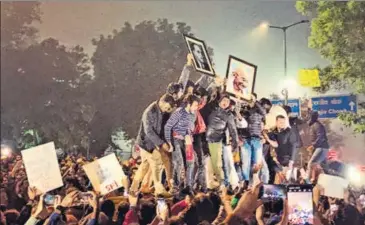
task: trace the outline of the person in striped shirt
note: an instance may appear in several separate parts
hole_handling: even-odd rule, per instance
[[[181,174],[184,174],[185,171],[184,164],[186,168],[185,185],[191,187],[192,187],[194,179],[193,178],[194,162],[190,162],[186,165],[185,143],[187,139],[191,139],[192,132],[195,124],[196,114],[200,100],[197,96],[191,95],[186,98],[186,102],[183,106],[179,108],[171,115],[164,128],[165,139],[170,145],[173,149],[172,156],[172,169],[174,178],[171,182],[175,189],[179,187],[181,183]]]

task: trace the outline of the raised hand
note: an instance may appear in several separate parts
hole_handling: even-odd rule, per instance
[[[71,192],[67,195],[65,197],[62,201],[60,205],[66,208],[72,206],[75,201],[76,198],[78,197],[79,193],[78,191],[74,191],[72,192]]]
[[[42,194],[40,190],[39,190],[35,187],[30,187],[29,185],[28,190],[28,195],[29,199],[33,201],[36,197]]]
[[[238,203],[237,206],[233,212],[236,216],[243,218],[251,217],[253,213],[257,208],[263,204],[263,202],[262,201],[258,199],[259,191],[261,187],[264,183],[260,182],[256,184],[255,184],[252,189],[249,190],[244,193]]]
[[[191,66],[193,63],[193,59],[194,61],[193,56],[190,52],[187,56],[187,61],[186,65]]]
[[[46,219],[49,215],[49,213],[45,206],[44,202],[44,198],[45,194],[42,194],[40,197],[40,201],[38,203],[36,210],[34,214],[35,217],[40,219],[42,220]]]

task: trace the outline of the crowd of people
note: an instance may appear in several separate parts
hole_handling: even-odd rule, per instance
[[[308,184],[313,186],[314,224],[363,225],[365,220],[365,207],[363,195],[355,195],[351,189],[347,190],[344,200],[322,196],[321,186],[316,185],[319,174],[328,171],[326,160],[329,147],[325,128],[318,119],[318,112],[310,111],[308,120],[290,117],[291,108],[283,105],[284,113],[276,116],[274,127],[267,128],[266,116],[272,108],[271,101],[263,97],[259,100],[257,95],[253,93],[250,99],[236,100],[224,92],[224,80],[204,75],[195,83],[191,81],[189,76],[192,69],[192,56],[188,55],[186,64],[178,81],[168,85],[166,93],[148,106],[143,113],[140,127],[136,141],[140,154],[138,159],[120,162],[128,179],[125,186],[102,196],[93,190],[93,186],[82,168],[83,165],[96,159],[88,159],[81,155],[68,154],[65,158],[60,158],[59,163],[64,186],[47,193],[42,193],[34,187],[29,186],[21,155],[15,153],[1,160],[1,198],[0,223],[8,225],[63,224],[118,224],[122,225],[135,224],[185,224],[189,225],[208,224],[281,224],[293,224],[289,217],[289,209],[287,200],[283,199],[262,202],[261,197],[262,184]],[[298,129],[299,124],[308,122],[310,127],[311,145],[305,148],[313,155],[307,164],[295,172],[297,152],[304,147]]]

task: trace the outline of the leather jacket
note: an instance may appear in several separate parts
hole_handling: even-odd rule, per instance
[[[220,107],[216,107],[210,115],[208,119],[208,123],[206,136],[209,143],[213,143],[220,142],[224,139],[226,129],[228,128],[232,143],[232,149],[236,149],[238,146],[238,137],[236,125],[234,116],[229,110],[225,110]]]

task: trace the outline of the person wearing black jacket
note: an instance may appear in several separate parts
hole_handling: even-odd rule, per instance
[[[296,138],[294,132],[292,132],[291,128],[287,127],[286,126],[286,118],[282,115],[278,115],[276,118],[276,128],[270,135],[270,139],[274,140],[276,141],[278,145],[276,149],[276,157],[278,165],[274,166],[275,171],[278,172],[282,171],[282,167],[292,167],[295,160],[297,147],[296,149]]]
[[[163,186],[161,180],[160,172],[164,165],[161,155],[161,151],[171,152],[171,146],[164,140],[163,131],[163,115],[171,112],[171,110],[174,106],[175,102],[172,96],[164,94],[159,100],[154,102],[147,107],[143,113],[140,127],[136,141],[139,147],[142,161],[133,180],[130,190],[133,193],[137,192],[139,186],[145,174],[147,173],[150,166],[152,170],[152,176],[156,192],[155,193],[159,195],[170,196]]]
[[[292,111],[291,107],[286,105],[282,107],[284,108],[284,109],[287,113],[289,120],[290,127],[294,134],[296,139],[296,145],[297,149],[299,149],[303,147],[303,142],[301,136],[300,137],[299,126],[304,123],[306,123],[305,122],[301,120],[297,117],[291,115]]]
[[[326,169],[327,154],[328,154],[329,149],[329,145],[326,130],[324,126],[321,122],[318,121],[319,115],[317,111],[312,111],[310,115],[310,119],[309,123],[310,129],[310,136],[311,144],[312,145],[307,148],[308,151],[313,152],[312,156],[308,163],[308,165],[307,174],[311,175],[311,171],[314,164],[321,164],[324,169]]]
[[[228,128],[231,139],[231,145],[233,150],[237,149],[238,145],[238,138],[234,115],[230,112],[229,108],[230,104],[230,98],[226,95],[222,95],[219,101],[219,105],[213,111],[210,115],[208,121],[206,136],[208,143],[209,151],[213,168],[214,173],[219,183],[223,184],[224,179],[222,167],[222,155],[223,147],[222,142],[226,135],[226,130]],[[209,189],[213,189],[218,187],[213,187],[214,182],[211,178],[211,176],[209,176],[207,184]]]

